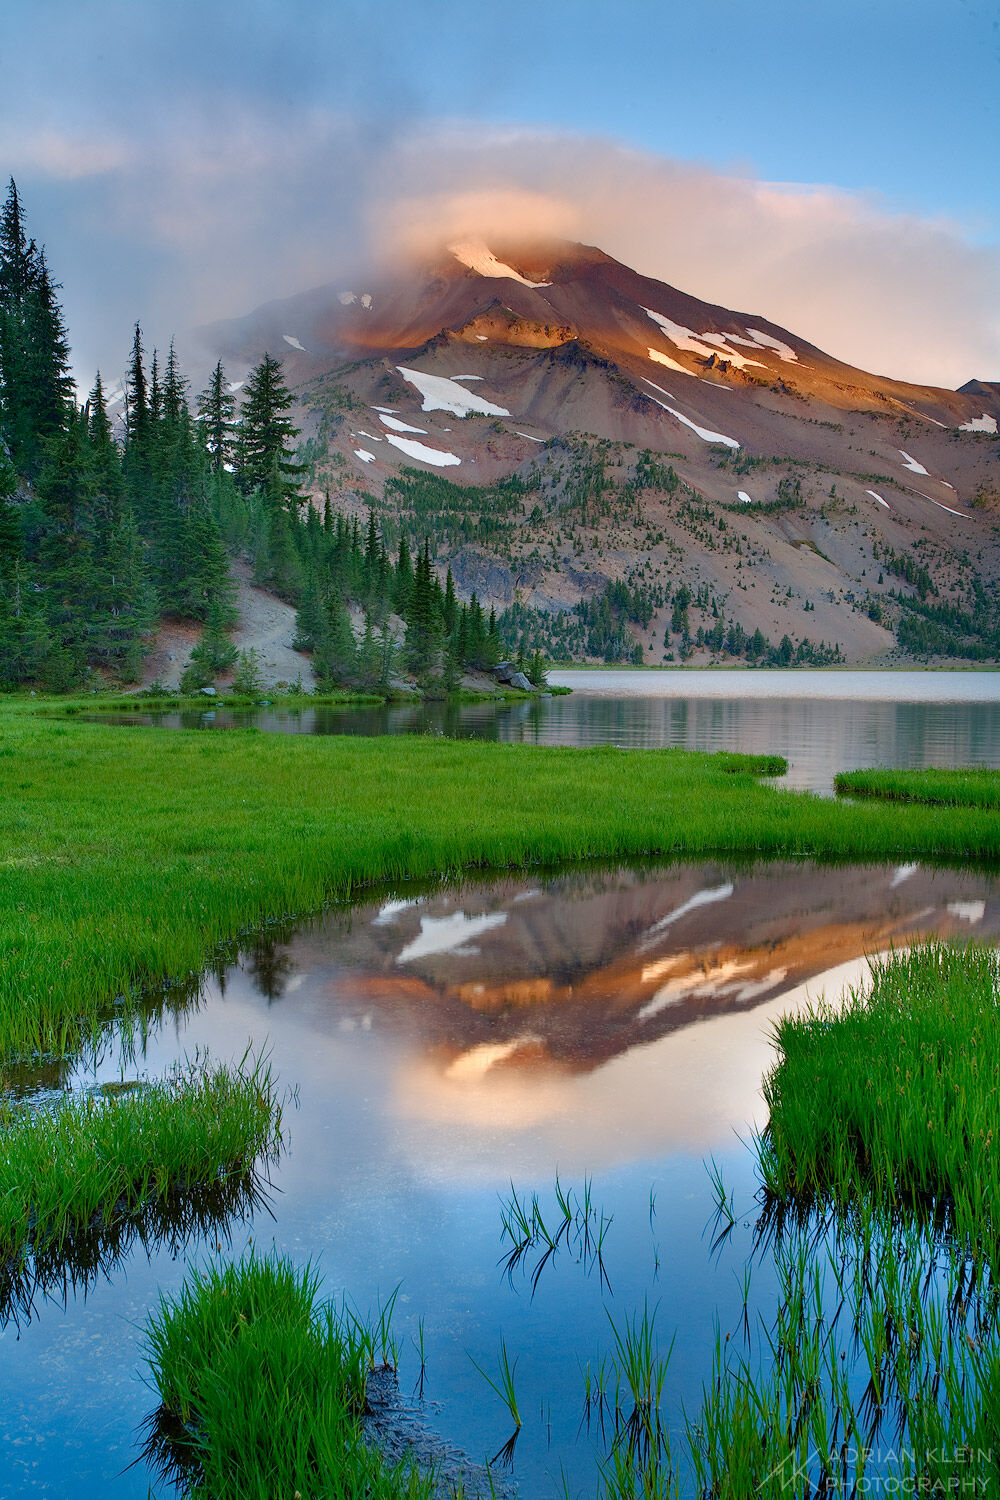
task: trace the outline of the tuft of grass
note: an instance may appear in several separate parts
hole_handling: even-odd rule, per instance
[[[907,803],[1000,810],[1000,770],[981,768],[943,769],[932,768],[917,770],[871,769],[839,773],[834,780],[837,795]]]
[[[250,1252],[234,1264],[192,1272],[176,1299],[163,1297],[147,1325],[147,1352],[160,1405],[149,1421],[145,1455],[188,1494],[209,1495],[214,1500],[271,1500],[298,1495],[315,1500],[430,1500],[435,1491],[433,1474],[422,1475],[413,1465],[392,1466],[364,1440],[362,1423],[367,1378],[379,1334],[351,1313],[319,1300],[319,1279],[308,1267],[300,1271],[279,1255]]]
[[[1000,1245],[1000,1132],[997,1115],[1000,1080],[1000,964],[996,950],[972,944],[962,947],[931,942],[873,964],[871,992],[852,990],[839,1010],[820,1002],[803,1014],[781,1018],[774,1031],[781,1058],[763,1083],[771,1117],[758,1147],[764,1185],[775,1198],[824,1199],[845,1207],[864,1199],[894,1209],[932,1209],[939,1219],[946,1215],[962,1241],[974,1246],[988,1236]]]
[[[282,1108],[270,1071],[263,1059],[245,1059],[237,1069],[194,1062],[136,1090],[63,1098],[55,1106],[33,1109],[5,1101],[0,1104],[0,1258],[16,1264],[31,1255],[45,1257],[68,1241],[147,1210],[153,1203],[165,1208],[178,1193],[217,1185],[231,1177],[245,1178],[260,1159],[275,1154],[280,1145]]]
[[[745,772],[755,776],[776,777],[786,775],[788,768],[788,763],[785,757],[775,754],[757,754],[721,751],[714,754],[713,761],[720,769],[732,774]]]
[[[468,1356],[471,1362],[493,1391],[500,1397],[507,1409],[514,1424],[515,1432],[521,1428],[522,1423],[517,1402],[514,1381],[517,1359],[510,1360],[505,1342],[501,1336],[497,1378],[491,1377],[471,1355]]]

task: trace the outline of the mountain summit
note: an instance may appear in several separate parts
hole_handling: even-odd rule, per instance
[[[201,331],[202,341],[239,378],[266,351],[281,356],[298,399],[316,494],[328,491],[343,507],[383,509],[391,530],[426,527],[461,586],[502,607],[517,605],[552,650],[551,618],[618,585],[649,587],[653,611],[629,624],[648,661],[681,654],[710,659],[720,617],[763,635],[832,642],[850,660],[886,660],[905,652],[978,656],[977,636],[955,631],[926,613],[935,597],[968,614],[973,585],[990,592],[1000,567],[995,526],[1000,385],[974,379],[959,391],[916,385],[847,366],[759,312],[733,312],[634,271],[593,247],[566,242],[514,244],[467,238],[364,284],[324,286]],[[508,505],[511,483],[524,493],[516,517]],[[489,501],[497,486],[508,487],[503,506]],[[426,485],[437,472],[436,501]]]

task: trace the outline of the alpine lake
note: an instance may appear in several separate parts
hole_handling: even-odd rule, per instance
[[[697,1410],[719,1338],[750,1340],[773,1320],[778,1281],[762,1213],[752,1134],[767,1123],[760,1082],[775,1060],[771,1034],[776,1017],[865,981],[869,957],[926,938],[1000,940],[1000,877],[988,869],[921,866],[836,866],[787,861],[561,867],[446,884],[392,887],[257,940],[233,962],[149,1003],[143,1026],[126,1036],[114,1028],[68,1068],[21,1068],[12,1084],[20,1098],[45,1103],[63,1089],[114,1091],[204,1052],[222,1060],[264,1047],[287,1096],[285,1147],[252,1191],[210,1221],[164,1223],[156,1235],[104,1243],[54,1264],[5,1266],[0,1287],[0,1494],[126,1499],[175,1493],[142,1452],[142,1428],[155,1404],[142,1351],[145,1319],[161,1293],[178,1291],[187,1266],[270,1246],[321,1271],[325,1292],[368,1312],[394,1297],[392,1418],[453,1470],[490,1461],[497,1486],[539,1500],[592,1495],[621,1431],[614,1396],[618,1333],[638,1316],[649,1323],[664,1373],[659,1409],[670,1426]],[[785,754],[788,785],[829,796],[835,772],[863,766],[1000,765],[1000,673],[604,672],[552,673],[573,695],[506,704],[388,706],[114,715],[115,722],[220,731],[242,723],[281,733],[426,733],[562,744],[671,745]],[[492,1387],[505,1348],[523,1423],[518,1429]]]

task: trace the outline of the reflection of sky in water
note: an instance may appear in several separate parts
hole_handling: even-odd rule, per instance
[[[790,765],[785,785],[829,794],[836,772],[876,765],[905,767],[977,765],[1000,766],[1000,672],[827,672],[801,671],[552,672],[552,683],[575,686],[571,696],[505,704],[426,704],[357,709],[262,710],[242,717],[225,710],[159,716],[158,723],[224,729],[237,717],[267,730],[292,733],[431,733],[542,744],[616,744],[628,748],[676,745],[704,751],[731,750],[785,755]]]
[[[165,1023],[149,1042],[143,1065],[152,1072],[199,1045],[224,1058],[266,1041],[277,1077],[299,1091],[289,1115],[290,1146],[274,1177],[273,1219],[257,1215],[256,1240],[318,1263],[332,1294],[344,1290],[363,1308],[401,1284],[396,1332],[407,1341],[424,1318],[432,1423],[476,1458],[496,1451],[508,1435],[504,1414],[467,1358],[493,1368],[501,1332],[518,1361],[517,1386],[525,1423],[515,1464],[525,1495],[556,1496],[563,1465],[574,1492],[593,1493],[593,1456],[581,1423],[582,1365],[607,1351],[609,1335],[598,1278],[563,1253],[546,1269],[534,1300],[524,1277],[502,1280],[498,1192],[537,1189],[551,1206],[555,1171],[567,1186],[592,1173],[595,1204],[615,1217],[606,1242],[615,1314],[657,1298],[663,1344],[678,1330],[666,1400],[691,1402],[709,1368],[714,1316],[735,1327],[740,1301],[737,1278],[751,1238],[743,1223],[717,1258],[709,1255],[711,1202],[703,1158],[714,1154],[745,1212],[754,1188],[751,1157],[739,1140],[761,1123],[760,1079],[771,1060],[768,1030],[776,1015],[825,989],[832,997],[864,974],[864,956],[924,931],[997,937],[1000,900],[990,877],[915,867],[837,870],[787,864],[746,869],[722,864],[637,871],[592,871],[394,892],[389,900],[325,917],[284,944],[263,945],[206,989],[201,1009]],[[5,1422],[0,1437],[0,1493],[144,1498],[149,1476],[131,1464],[133,1431],[152,1403],[142,1384],[141,1327],[158,1288],[179,1286],[183,1263],[140,1254],[83,1302],[45,1306],[19,1337],[10,1325],[0,1337]],[[755,1294],[766,1308],[771,1278],[766,1267],[755,1277]],[[405,1342],[402,1385],[416,1379],[416,1356]],[[97,1069],[101,1078],[119,1076],[110,1059]]]

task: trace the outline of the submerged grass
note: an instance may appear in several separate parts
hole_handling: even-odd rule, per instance
[[[166,1207],[177,1193],[217,1185],[230,1177],[245,1178],[257,1162],[277,1151],[281,1137],[281,1102],[265,1062],[245,1059],[239,1069],[194,1062],[136,1090],[99,1096],[65,1097],[53,1107],[35,1108],[0,1103],[0,1258],[8,1268],[57,1251],[66,1241],[88,1236],[155,1204]]]
[[[189,1493],[221,1500],[268,1500],[299,1495],[314,1500],[422,1500],[435,1494],[434,1478],[409,1465],[391,1466],[363,1438],[366,1380],[374,1358],[376,1335],[353,1314],[319,1301],[319,1280],[309,1268],[299,1270],[275,1254],[259,1256],[252,1252],[235,1264],[192,1272],[176,1299],[163,1298],[147,1326],[147,1350],[161,1405],[150,1422],[146,1454]]]
[[[367,883],[573,859],[730,854],[864,860],[913,858],[1000,859],[1000,817],[989,810],[851,806],[761,785],[751,770],[733,769],[731,758],[676,750],[572,749],[424,738],[166,734],[42,717],[6,703],[0,709],[0,1061],[30,1052],[63,1053],[75,1047],[118,997],[134,997],[143,985],[200,972],[219,943],[281,915],[306,913]]]
[[[979,767],[964,769],[926,769],[916,770],[870,769],[839,773],[835,778],[835,789],[839,795],[890,801],[998,810],[1000,806],[1000,770]]]

